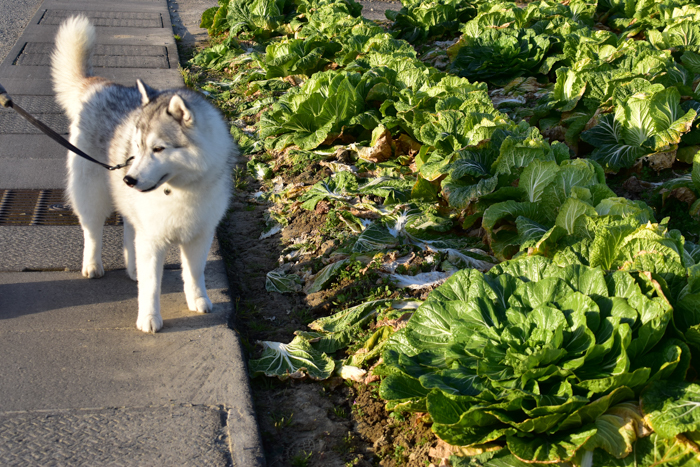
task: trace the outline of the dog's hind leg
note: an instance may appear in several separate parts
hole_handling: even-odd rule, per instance
[[[70,203],[80,222],[84,235],[84,245],[82,269],[82,275],[89,278],[97,278],[104,276],[104,271],[101,254],[104,222],[111,212],[112,207],[107,180],[106,170],[93,163],[81,159],[69,152],[68,163],[69,172],[67,190]],[[81,143],[78,138],[74,138],[78,141],[70,141],[77,146],[92,149]]]
[[[136,325],[138,329],[144,332],[155,332],[162,328],[163,322],[160,312],[160,298],[164,261],[167,245],[156,242],[149,238],[141,238],[137,232],[135,238],[136,265],[138,274],[138,316]]]
[[[206,290],[204,274],[208,254],[213,238],[213,232],[200,235],[187,243],[181,245],[182,273],[185,294],[189,310],[201,313],[207,313],[211,311],[213,307]]]
[[[126,267],[127,273],[132,280],[137,281],[137,275],[135,253],[135,233],[133,225],[124,218],[123,247],[124,259]]]

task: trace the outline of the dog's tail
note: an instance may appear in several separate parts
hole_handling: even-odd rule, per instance
[[[51,72],[57,100],[72,119],[76,118],[82,106],[80,100],[88,84],[87,78],[91,77],[91,58],[96,38],[96,30],[86,16],[81,15],[68,18],[61,24],[56,37],[56,45],[51,57]]]

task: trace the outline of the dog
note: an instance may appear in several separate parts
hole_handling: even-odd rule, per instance
[[[62,23],[57,33],[55,48],[51,57],[51,72],[56,98],[70,119],[70,142],[94,158],[112,165],[121,164],[134,157],[127,169],[109,171],[68,151],[67,199],[78,217],[84,234],[82,276],[95,279],[104,275],[101,253],[104,221],[116,209],[124,219],[124,255],[127,273],[132,280],[138,280],[138,315],[136,327],[143,332],[158,332],[164,323],[160,313],[160,291],[166,251],[169,245],[176,244],[180,247],[184,288],[188,308],[199,313],[211,312],[212,306],[205,287],[204,272],[207,256],[217,226],[227,209],[232,190],[231,169],[238,155],[238,149],[220,112],[197,93],[184,88],[158,91],[137,80],[134,87],[122,86],[92,75],[91,58],[96,36],[95,28],[85,16],[74,16]]]

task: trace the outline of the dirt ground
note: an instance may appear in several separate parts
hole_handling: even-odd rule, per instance
[[[367,385],[347,382],[337,377],[323,382],[286,380],[258,377],[251,381],[268,467],[303,466],[425,466],[429,464],[428,450],[436,444],[436,439],[420,415],[390,417],[377,393],[378,382]],[[328,295],[278,294],[265,291],[266,273],[275,268],[286,240],[304,235],[318,237],[324,218],[305,211],[289,220],[289,225],[279,234],[259,241],[264,225],[264,206],[251,202],[252,195],[259,187],[250,177],[245,188],[237,190],[228,213],[221,225],[218,236],[223,249],[236,306],[236,313],[231,324],[239,333],[250,356],[256,353],[256,341],[291,342],[295,330],[305,330],[308,322],[328,313]]]
[[[289,380],[285,381],[260,376],[251,380],[256,409],[268,467],[400,466],[423,467],[429,465],[428,450],[438,442],[420,414],[409,416],[390,416],[378,396],[378,382],[367,385],[347,382],[337,377],[321,382]],[[361,288],[363,284],[341,283],[333,290],[307,295],[270,293],[265,288],[266,274],[278,266],[278,261],[287,241],[306,235],[317,245],[317,258],[334,246],[332,241],[324,242],[321,230],[326,221],[325,213],[303,211],[288,220],[290,224],[279,234],[260,240],[260,235],[265,226],[264,214],[267,207],[253,200],[253,194],[261,188],[253,178],[243,176],[237,183],[237,188],[228,212],[219,229],[218,236],[224,255],[236,309],[230,325],[240,336],[248,356],[254,356],[261,350],[258,341],[290,342],[296,330],[308,330],[305,324],[331,313],[333,300],[338,294]],[[168,0],[174,32],[177,36],[182,65],[207,41],[206,30],[199,28],[199,19],[204,10],[217,4],[216,0]],[[286,181],[311,185],[329,175],[329,170],[314,163],[298,173],[290,173]],[[385,9],[401,9],[400,1],[380,2],[362,1],[365,17],[384,20]],[[242,174],[247,160],[241,156],[237,173]]]

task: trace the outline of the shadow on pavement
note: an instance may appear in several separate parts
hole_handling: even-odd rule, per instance
[[[3,328],[7,331],[50,329],[131,328],[135,329],[135,323],[138,311],[137,300],[137,283],[127,277],[125,270],[107,271],[103,278],[88,280],[77,273],[57,272],[28,272],[3,275],[0,285],[0,320],[4,321]],[[173,332],[182,328],[207,327],[227,322],[221,315],[229,311],[229,301],[217,290],[210,290],[210,297],[214,304],[213,313],[204,314],[188,311],[179,270],[165,270],[161,293],[161,313],[164,319],[164,329],[160,332]]]

